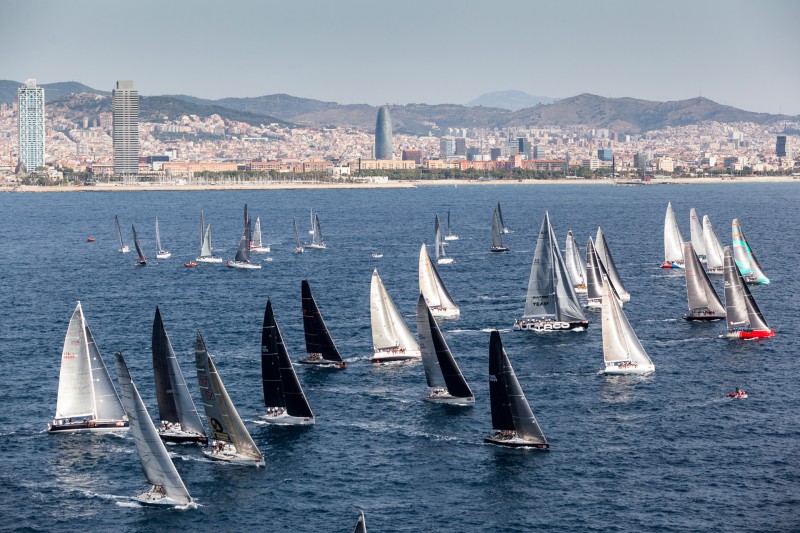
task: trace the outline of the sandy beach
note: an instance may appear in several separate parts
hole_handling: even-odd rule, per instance
[[[492,186],[497,185],[519,185],[542,186],[565,185],[604,185],[608,186],[623,185],[640,185],[630,180],[592,179],[578,179],[521,180],[487,180],[465,179],[393,181],[385,183],[302,183],[297,182],[221,184],[182,184],[143,183],[135,185],[115,183],[99,183],[93,186],[31,186],[25,185],[0,187],[0,192],[110,192],[177,191],[242,190],[365,189],[383,189],[470,185]],[[648,183],[641,183],[641,186],[649,186],[671,184],[727,184],[732,185],[744,183],[800,183],[800,178],[789,176],[754,176],[738,177],[733,179],[726,177],[672,178],[654,180]]]

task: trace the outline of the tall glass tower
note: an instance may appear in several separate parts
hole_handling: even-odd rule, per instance
[[[389,160],[393,159],[393,145],[391,120],[388,107],[383,105],[378,112],[376,124],[374,153],[375,159],[382,160]]]
[[[24,86],[18,87],[18,122],[19,144],[19,161],[24,164],[28,172],[32,172],[45,165],[45,144],[44,91],[43,87],[37,87],[35,79],[27,79]]]
[[[112,134],[114,154],[114,174],[138,174],[139,145],[138,129],[139,113],[139,100],[138,91],[134,89],[132,81],[117,81],[116,88],[112,92],[112,113],[113,121]]]

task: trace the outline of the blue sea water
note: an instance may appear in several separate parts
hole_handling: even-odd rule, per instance
[[[3,530],[234,530],[351,531],[362,507],[370,531],[775,531],[800,529],[800,401],[797,329],[798,187],[790,183],[643,187],[494,185],[378,190],[0,194],[0,380],[2,384],[0,498]],[[148,487],[129,435],[48,435],[45,430],[54,413],[62,342],[76,300],[81,300],[89,324],[113,376],[113,351],[122,351],[152,416],[156,414],[150,351],[151,324],[158,304],[190,387],[198,401],[193,355],[195,331],[201,330],[234,402],[266,458],[267,468],[258,469],[208,461],[195,446],[170,446],[177,467],[200,508],[186,511],[141,508],[126,500]],[[587,311],[591,327],[584,333],[538,334],[509,331],[514,318],[521,315],[536,233],[547,209],[561,242],[571,228],[582,248],[601,223],[631,300],[623,309],[658,369],[650,378],[599,377],[602,358],[599,313]],[[445,336],[477,398],[473,408],[424,403],[425,383],[421,364],[381,368],[370,364],[369,283],[375,266],[413,331],[419,245],[432,240],[434,212],[444,218],[449,207],[460,239],[447,248],[456,263],[438,269],[462,312],[461,319],[442,323]],[[661,270],[664,210],[671,200],[686,239],[690,207],[709,215],[723,243],[729,243],[731,218],[738,218],[772,285],[751,288],[768,322],[779,331],[773,339],[745,342],[720,339],[724,324],[687,323],[680,318],[686,307],[683,272]],[[270,297],[292,358],[304,357],[299,281],[306,277],[348,366],[344,371],[296,367],[318,422],[309,428],[264,427],[253,422],[261,411],[260,330],[266,298]],[[491,428],[488,398],[488,331],[498,327],[521,384],[552,447],[549,453],[498,448],[481,442]],[[232,259],[240,236],[244,202],[261,221],[274,258],[259,271],[240,271],[220,265],[181,266],[199,252],[199,212],[204,209],[218,255]],[[127,243],[132,245],[130,224],[134,222],[147,253],[155,258],[154,219],[160,217],[162,239],[174,258],[135,268],[133,254],[118,254],[113,219],[119,213]],[[310,208],[319,212],[328,250],[293,255],[292,216],[305,232]],[[511,254],[489,254],[491,215],[496,201],[502,202]],[[747,401],[724,398],[736,385],[748,391]]]

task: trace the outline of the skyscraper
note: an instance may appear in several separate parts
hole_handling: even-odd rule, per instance
[[[776,142],[776,153],[777,157],[781,158],[787,156],[786,143],[786,139],[787,139],[785,135],[778,135]]]
[[[116,88],[112,92],[112,112],[113,122],[112,133],[114,153],[114,174],[138,174],[139,142],[138,132],[139,110],[139,102],[138,91],[134,89],[132,81],[117,81]]]
[[[19,160],[30,173],[44,166],[45,162],[44,89],[36,86],[36,79],[27,79],[24,86],[18,87],[18,122],[19,144]]]
[[[389,160],[393,159],[392,125],[388,107],[383,105],[379,110],[377,115],[375,135],[374,155],[375,159],[382,160]]]

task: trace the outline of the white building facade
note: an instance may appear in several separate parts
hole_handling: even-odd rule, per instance
[[[44,91],[43,87],[37,87],[35,79],[28,79],[24,85],[18,88],[18,123],[19,145],[18,157],[20,162],[24,164],[28,172],[33,172],[45,165],[45,125],[44,102]]]

